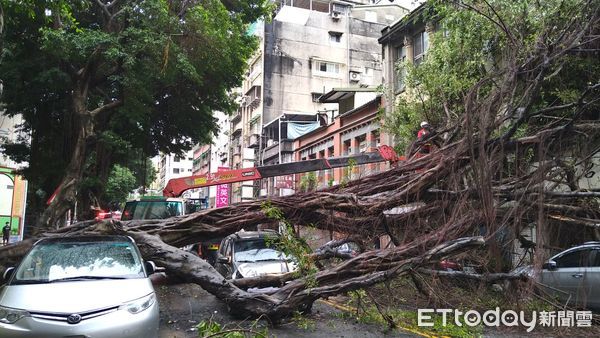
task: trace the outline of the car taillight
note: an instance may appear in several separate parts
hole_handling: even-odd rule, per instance
[[[107,219],[105,218],[110,218],[111,213],[110,212],[100,211],[96,213],[96,220]]]

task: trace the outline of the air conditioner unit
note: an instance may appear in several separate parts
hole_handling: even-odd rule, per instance
[[[355,82],[359,82],[361,78],[361,74],[358,72],[350,72],[349,77],[350,77],[350,81]]]
[[[335,20],[339,20],[339,19],[341,15],[341,13],[336,11],[332,11],[331,14],[332,19]]]

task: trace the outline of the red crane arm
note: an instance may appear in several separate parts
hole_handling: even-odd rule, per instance
[[[221,172],[170,179],[163,191],[164,197],[178,197],[185,191],[191,189],[216,185],[260,179],[270,177],[343,167],[348,166],[351,164],[357,165],[388,161],[395,164],[399,159],[392,147],[384,145],[379,147],[376,152],[370,152],[347,156],[324,159],[316,159],[250,168],[221,171]]]

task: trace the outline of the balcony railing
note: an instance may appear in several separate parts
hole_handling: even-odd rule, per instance
[[[263,160],[267,160],[275,157],[279,155],[279,148],[278,144],[275,144],[270,147],[266,148],[264,152]],[[293,141],[283,140],[282,139],[281,146],[281,153],[286,153],[293,152]]]
[[[241,119],[241,110],[237,110],[231,117],[231,121],[234,123],[236,123],[240,121]]]

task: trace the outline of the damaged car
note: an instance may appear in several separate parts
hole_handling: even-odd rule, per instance
[[[259,231],[241,231],[228,236],[222,240],[215,265],[215,269],[227,279],[234,279],[282,274],[295,271],[297,268],[296,260],[279,249],[277,243],[279,242],[280,236],[277,232],[269,230],[263,230]]]

